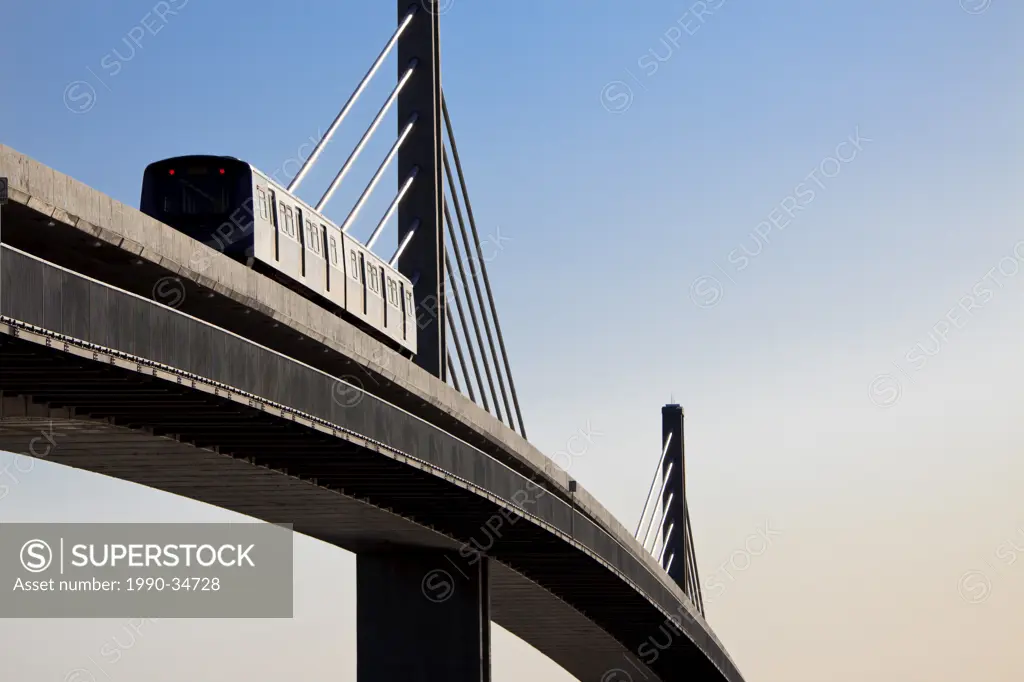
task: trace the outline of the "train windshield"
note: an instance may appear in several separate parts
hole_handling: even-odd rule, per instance
[[[152,189],[150,209],[164,216],[214,216],[231,212],[237,202],[239,178],[235,164],[186,160],[181,163],[166,163],[154,169],[151,177]]]
[[[145,171],[140,209],[144,213],[175,229],[209,245],[224,249],[226,240],[231,242],[233,248],[244,250],[252,241],[252,193],[251,172],[248,165],[235,159],[213,156],[190,156],[165,160],[151,164]]]

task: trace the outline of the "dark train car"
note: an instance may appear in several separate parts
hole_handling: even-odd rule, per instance
[[[140,211],[240,262],[275,276],[316,302],[325,300],[377,335],[415,355],[417,327],[411,281],[323,216],[246,162],[224,156],[185,156],[154,162],[145,169]]]

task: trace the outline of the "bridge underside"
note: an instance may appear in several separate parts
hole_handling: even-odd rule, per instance
[[[3,255],[3,313],[26,324],[0,324],[0,448],[31,454],[33,440],[52,427],[55,442],[45,459],[154,487],[272,522],[293,522],[297,531],[357,552],[375,551],[388,543],[452,549],[474,541],[488,546],[493,620],[537,648],[581,680],[600,680],[609,669],[624,669],[638,679],[739,680],[710,662],[718,646],[698,622],[684,623],[687,633],[665,641],[665,611],[678,612],[668,591],[628,553],[584,517],[475,449],[366,394],[355,404],[338,405],[331,377],[186,316],[6,249]],[[667,646],[648,669],[628,654],[653,638]],[[512,505],[516,493],[533,490],[538,498]]]
[[[0,365],[3,375],[0,414],[0,450],[38,456],[47,461],[136,483],[271,522],[294,524],[295,531],[354,552],[374,551],[398,545],[458,550],[463,544],[435,530],[359,498],[360,478],[368,482],[391,477],[367,462],[372,453],[349,444],[333,446],[331,453],[305,443],[299,451],[287,444],[285,434],[260,429],[251,420],[232,429],[230,417],[211,424],[211,411],[231,406],[200,401],[183,411],[180,397],[187,389],[152,390],[147,397],[124,400],[125,376],[110,376],[112,393],[120,397],[111,400],[97,384],[97,375],[111,372],[107,367],[92,368],[60,357],[63,352],[13,340],[0,333]],[[625,666],[626,649],[582,614],[529,579],[498,561],[489,561],[492,620],[522,638],[581,680],[599,680],[608,669]],[[233,450],[233,456],[191,444],[207,441],[216,430],[221,450]],[[429,504],[444,504],[444,500],[421,488],[418,496]],[[69,406],[68,400],[86,405],[85,412],[103,416],[81,417],[82,409]],[[242,452],[259,450],[255,466]],[[464,508],[464,501],[450,500],[452,513]],[[399,495],[404,484],[396,480],[392,491]],[[436,567],[454,573],[457,569],[444,563]],[[277,454],[287,450],[287,468]],[[329,460],[345,460],[345,467],[333,466]],[[174,428],[177,436],[155,434]],[[342,479],[351,495],[340,493]],[[233,430],[238,441],[226,435]],[[417,494],[412,483],[408,494]],[[646,674],[655,675],[639,663]]]
[[[458,549],[461,544],[446,536],[374,505],[297,477],[171,439],[101,421],[66,418],[67,409],[48,409],[19,397],[5,396],[0,424],[0,450],[28,453],[29,443],[36,442],[35,451],[47,461],[158,489],[270,522],[294,522],[295,531],[354,552],[394,545]],[[615,667],[632,669],[624,660],[626,649],[565,602],[553,599],[548,591],[498,561],[490,561],[491,612],[494,622],[520,637],[539,638],[531,644],[581,680],[599,680],[606,671]],[[56,445],[45,451],[46,439],[41,435],[52,433]],[[444,563],[436,567],[454,574],[456,569]],[[656,679],[646,666],[641,666],[645,673]],[[23,416],[27,410],[36,416]]]

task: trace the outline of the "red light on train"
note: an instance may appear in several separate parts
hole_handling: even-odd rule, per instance
[[[224,175],[226,172],[224,168],[220,168],[219,170],[219,174],[222,175]]]
[[[169,175],[173,176],[175,174],[175,170],[174,169],[170,169],[169,171]]]

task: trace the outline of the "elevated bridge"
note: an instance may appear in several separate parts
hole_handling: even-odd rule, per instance
[[[665,519],[675,498],[676,525],[662,523],[662,549],[658,557],[552,461],[527,441],[485,268],[475,271],[467,223],[477,233],[440,85],[438,13],[399,1],[399,29],[368,75],[372,76],[390,47],[398,44],[400,80],[389,103],[397,98],[401,134],[391,153],[398,156],[400,191],[374,236],[396,210],[404,271],[414,283],[417,311],[424,311],[417,354],[411,359],[286,285],[1,144],[0,176],[9,180],[9,201],[0,212],[0,448],[153,487],[271,522],[292,523],[296,531],[357,553],[358,673],[361,682],[408,680],[486,681],[490,679],[489,623],[497,622],[583,681],[675,680],[743,682],[740,673],[704,618],[682,489],[681,411],[670,412],[661,472]],[[478,294],[463,307],[452,261],[462,277],[462,295]],[[473,281],[466,276],[457,240],[460,232]],[[451,360],[453,345],[462,371],[464,395]],[[40,434],[52,434],[59,447],[40,447]],[[453,193],[454,217],[442,187],[446,177]],[[456,172],[465,202],[465,217],[454,190]],[[444,118],[453,159],[441,139]],[[474,328],[480,362],[474,354],[468,317]]]

